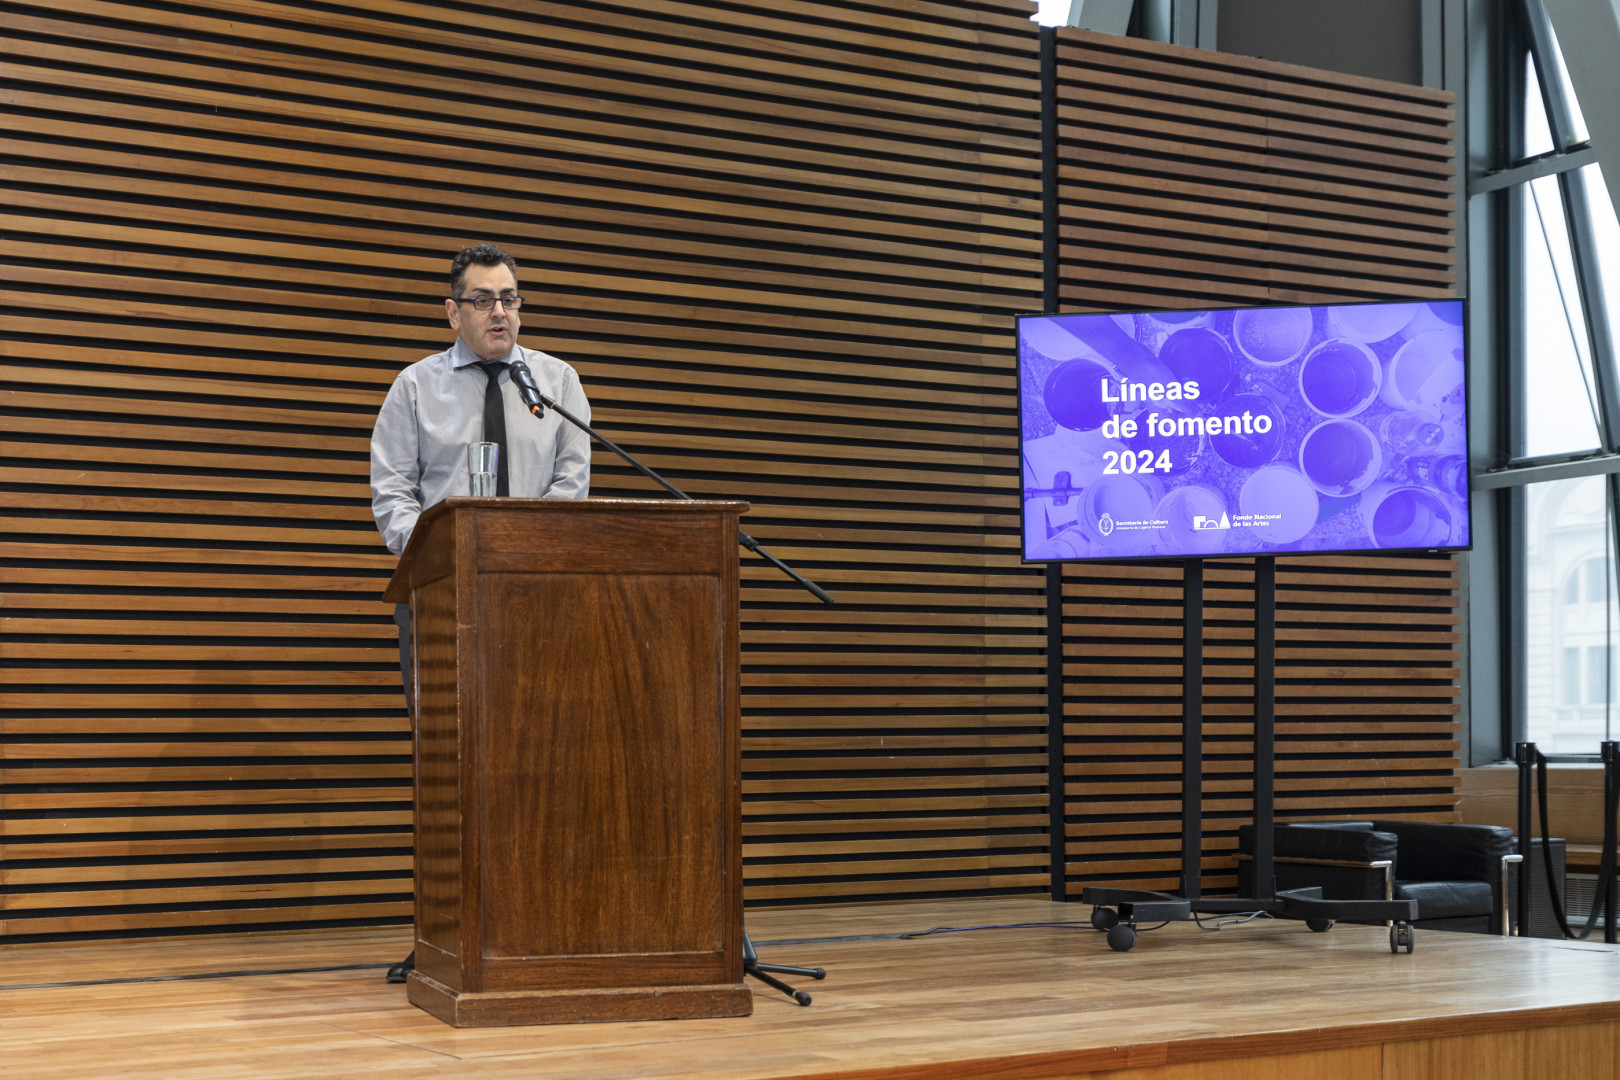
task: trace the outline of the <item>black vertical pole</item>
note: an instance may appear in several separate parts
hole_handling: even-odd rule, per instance
[[[1260,556],[1255,559],[1254,594],[1255,598],[1254,658],[1255,712],[1253,743],[1253,796],[1255,897],[1268,900],[1275,897],[1273,818],[1274,814],[1275,716],[1275,636],[1276,592],[1275,558],[1271,556]]]
[[[1066,778],[1064,768],[1064,689],[1063,666],[1062,563],[1047,563],[1045,580],[1047,631],[1047,707],[1050,892],[1053,901],[1067,901],[1066,826]],[[1056,31],[1046,27],[1039,33],[1042,117],[1041,171],[1042,179],[1043,279],[1042,311],[1055,312],[1059,304],[1056,121]]]
[[[1201,894],[1201,836],[1202,732],[1203,600],[1204,568],[1201,559],[1187,559],[1184,565],[1183,749],[1182,848],[1182,896],[1189,900],[1197,900]]]
[[[1066,875],[1066,778],[1064,766],[1064,695],[1062,611],[1061,581],[1062,568],[1060,563],[1049,563],[1046,568],[1047,630],[1047,732],[1048,744],[1047,783],[1049,804],[1050,894],[1053,901],[1062,902],[1068,899]]]
[[[1526,742],[1520,742],[1515,745],[1515,759],[1518,770],[1518,805],[1517,809],[1518,853],[1521,857],[1518,875],[1517,916],[1519,936],[1529,936],[1529,909],[1530,875],[1533,870],[1530,839],[1532,828],[1531,801],[1532,767],[1534,763],[1535,744]]]
[[[1060,238],[1058,200],[1058,134],[1056,88],[1057,77],[1056,30],[1049,27],[1040,31],[1040,53],[1042,128],[1041,158],[1042,192],[1043,284],[1042,311],[1055,314],[1060,304],[1059,282],[1059,242]]]
[[[1620,742],[1606,741],[1601,744],[1601,754],[1604,767],[1604,823],[1602,837],[1603,848],[1600,860],[1599,896],[1603,907],[1605,923],[1605,943],[1617,944],[1617,925],[1620,921],[1616,916],[1616,875],[1617,813],[1620,809]]]

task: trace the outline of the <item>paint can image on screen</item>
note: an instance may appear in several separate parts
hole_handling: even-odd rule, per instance
[[[1019,321],[1025,557],[1031,560],[1153,557],[1467,547],[1468,535],[1463,307],[1461,300],[1142,314],[1026,316]]]

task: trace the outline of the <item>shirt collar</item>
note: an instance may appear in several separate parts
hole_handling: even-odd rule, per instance
[[[451,350],[453,368],[457,369],[487,362],[469,348],[462,339],[458,336]],[[514,343],[506,356],[500,361],[509,366],[517,357],[518,346]]]

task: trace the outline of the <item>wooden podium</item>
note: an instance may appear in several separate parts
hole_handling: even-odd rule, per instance
[[[412,604],[415,711],[416,961],[406,989],[409,1001],[457,1027],[749,1015],[753,1002],[743,974],[738,677],[738,502],[451,498],[422,515],[384,598]]]

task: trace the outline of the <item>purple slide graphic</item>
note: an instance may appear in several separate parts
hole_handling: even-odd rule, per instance
[[[1026,561],[1465,548],[1469,546],[1464,310],[1462,300],[1117,314],[1023,316],[1018,322],[1024,554]]]

